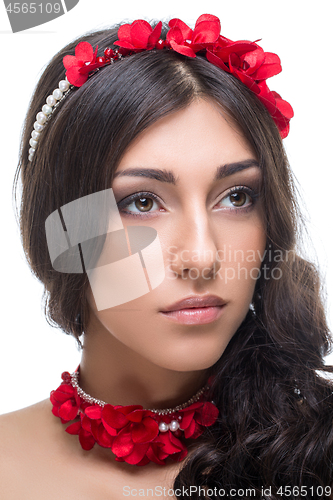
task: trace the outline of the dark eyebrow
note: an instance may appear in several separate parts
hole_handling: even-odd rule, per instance
[[[154,179],[163,182],[170,183],[175,185],[177,181],[174,175],[171,171],[157,169],[145,168],[131,168],[121,171],[115,173],[114,178],[121,176],[125,176],[144,177]]]
[[[256,160],[252,159],[248,159],[250,160],[239,161],[241,162],[236,162],[220,166],[217,169],[214,181],[217,181],[224,178],[249,168],[254,167],[260,168],[259,164]]]
[[[125,176],[144,177],[154,179],[159,181],[168,183],[176,185],[177,181],[173,173],[173,172],[165,170],[146,168],[131,168],[121,171],[115,173],[114,178],[121,176]],[[214,181],[217,181],[226,177],[234,174],[241,171],[252,167],[256,167],[260,168],[258,162],[253,159],[246,160],[223,165],[217,168],[215,176]]]

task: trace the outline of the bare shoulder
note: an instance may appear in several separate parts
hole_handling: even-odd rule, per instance
[[[24,421],[29,420],[33,423],[36,419],[44,418],[46,414],[50,412],[52,407],[51,403],[49,399],[44,400],[27,407],[8,413],[0,415],[0,428],[2,432],[5,425],[12,425],[17,424]]]
[[[8,413],[0,416],[0,481],[2,493],[6,499],[11,500],[18,498],[34,498],[39,499],[39,495],[36,491],[36,485],[40,485],[40,490],[43,491],[43,481],[48,481],[50,473],[47,472],[59,459],[65,453],[66,447],[65,443],[61,438],[65,433],[61,432],[62,423],[51,413],[52,406],[49,400],[47,399],[23,409]]]
[[[157,485],[172,487],[174,478],[178,473],[179,463],[163,468],[154,464],[144,467],[137,467],[115,461],[112,452],[96,445],[92,450],[86,451],[81,448],[78,437],[68,434],[60,420],[51,413],[52,406],[49,400],[45,400],[21,410],[0,416],[0,497],[9,500],[77,500],[111,500],[119,500],[124,498],[124,489],[137,492],[141,489],[153,488]]]
[[[1,415],[0,416],[0,442],[1,456],[2,460],[4,455],[17,452],[23,445],[27,445],[31,448],[38,435],[38,430],[42,436],[45,435],[45,431],[50,429],[51,424],[51,404],[49,400],[43,400],[43,401],[22,409]]]

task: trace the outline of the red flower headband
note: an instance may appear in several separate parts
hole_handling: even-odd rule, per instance
[[[290,104],[282,99],[279,94],[269,89],[266,83],[266,79],[280,73],[282,69],[279,58],[276,54],[265,52],[256,42],[242,41],[232,41],[220,35],[220,21],[215,15],[203,14],[197,19],[194,31],[179,19],[172,19],[169,23],[170,28],[164,41],[160,39],[162,22],[158,23],[154,29],[146,20],[136,20],[131,24],[123,24],[118,31],[118,40],[114,43],[121,48],[114,51],[109,48],[105,49],[103,57],[97,57],[97,46],[95,52],[89,42],[82,42],[77,45],[75,51],[75,56],[65,56],[63,60],[68,81],[73,85],[79,87],[87,80],[89,74],[98,68],[109,64],[120,57],[147,50],[168,48],[188,57],[196,57],[196,53],[205,51],[207,59],[212,63],[227,72],[232,74],[254,92],[269,111],[279,130],[282,138],[287,137],[289,130],[289,122],[293,115],[293,110]]]
[[[282,70],[279,57],[275,54],[264,51],[256,42],[244,41],[232,41],[220,35],[220,21],[215,15],[203,14],[197,19],[194,31],[179,19],[172,19],[169,23],[170,28],[165,40],[160,39],[162,27],[162,22],[158,23],[154,29],[145,20],[136,20],[132,23],[122,25],[118,31],[118,39],[115,43],[120,49],[105,48],[103,56],[97,57],[98,45],[95,49],[87,42],[80,42],[75,49],[75,56],[68,55],[63,58],[63,62],[66,69],[66,80],[59,81],[59,87],[47,98],[46,103],[37,115],[30,141],[29,161],[32,161],[38,142],[40,133],[53,111],[60,101],[70,90],[70,85],[80,87],[86,82],[89,76],[99,69],[125,56],[147,50],[168,48],[188,57],[196,57],[196,53],[205,52],[207,59],[213,64],[234,76],[254,92],[269,111],[280,132],[281,137],[285,138],[289,132],[289,122],[293,115],[293,110],[290,104],[281,98],[279,94],[269,89],[266,83],[267,78],[274,76]]]

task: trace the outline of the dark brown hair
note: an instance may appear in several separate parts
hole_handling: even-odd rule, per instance
[[[263,262],[267,270],[278,272],[279,279],[266,279],[263,273],[257,280],[252,308],[220,359],[209,371],[215,375],[212,393],[221,414],[217,424],[203,435],[175,481],[175,487],[195,485],[210,488],[256,488],[259,493],[261,486],[273,486],[271,498],[280,499],[276,492],[277,486],[332,486],[333,447],[332,412],[332,385],[319,374],[333,369],[324,365],[323,359],[331,345],[323,307],[318,273],[314,265],[299,256],[295,249],[301,222],[293,181],[279,133],[268,111],[252,92],[239,81],[208,62],[205,57],[187,58],[172,51],[146,51],[127,57],[111,66],[102,69],[81,87],[70,92],[54,113],[42,134],[33,162],[28,162],[29,140],[36,114],[64,74],[63,55],[72,54],[77,43],[83,39],[100,48],[110,47],[117,38],[117,28],[89,34],[71,43],[55,56],[44,72],[35,91],[26,120],[18,174],[23,184],[20,217],[21,231],[24,248],[32,270],[45,286],[46,312],[50,322],[79,339],[89,318],[85,294],[88,282],[85,275],[59,273],[51,267],[45,236],[45,221],[49,214],[63,205],[80,197],[111,187],[114,173],[122,156],[135,137],[160,118],[185,107],[198,97],[214,99],[238,126],[255,152],[263,172],[262,200],[265,211],[267,250],[280,252],[281,260],[270,260],[268,251]],[[221,498],[217,493],[209,498]]]

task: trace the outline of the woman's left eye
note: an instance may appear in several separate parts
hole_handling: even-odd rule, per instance
[[[233,209],[234,208],[247,208],[253,205],[256,199],[256,195],[254,191],[248,188],[244,187],[239,187],[231,190],[227,195],[222,198],[218,204],[224,207]]]

